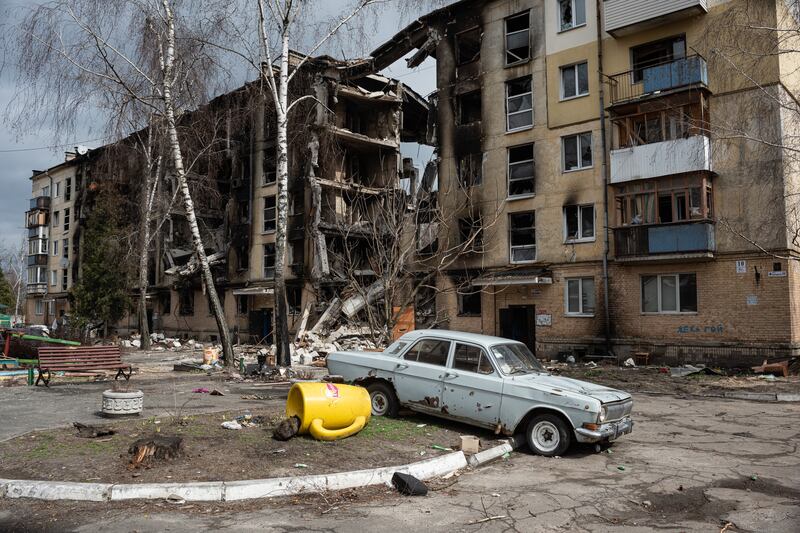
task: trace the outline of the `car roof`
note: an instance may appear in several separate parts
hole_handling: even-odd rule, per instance
[[[520,342],[501,337],[450,330],[440,329],[421,329],[409,332],[400,337],[397,341],[409,342],[425,336],[430,336],[441,337],[453,340],[468,342],[486,345],[493,345],[501,343],[518,343]]]

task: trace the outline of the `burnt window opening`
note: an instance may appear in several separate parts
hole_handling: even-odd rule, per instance
[[[263,173],[263,184],[266,185],[272,184],[276,182],[277,174],[277,170],[276,151],[274,147],[269,147],[264,150]]]
[[[535,190],[534,155],[534,144],[529,144],[513,147],[508,149],[508,197],[534,194]]]
[[[365,125],[366,121],[362,119],[361,109],[357,106],[349,103],[346,107],[345,128],[354,133],[366,134],[366,129]]]
[[[63,269],[62,272],[62,291],[66,291],[68,287],[68,269]]]
[[[264,205],[263,214],[264,218],[263,225],[263,232],[274,232],[276,229],[276,196],[268,196],[264,198]]]
[[[237,313],[241,316],[247,316],[249,309],[249,297],[245,295],[238,295],[237,298]]]
[[[478,90],[457,96],[458,116],[458,125],[465,125],[481,121],[482,114],[481,103],[481,92]]]
[[[481,37],[481,29],[477,27],[472,29],[461,32],[456,35],[456,48],[457,64],[462,65],[480,59]]]
[[[348,181],[355,183],[359,183],[363,181],[361,159],[360,155],[353,153],[348,153],[346,156],[346,176]]]
[[[302,287],[295,285],[286,285],[286,295],[288,310],[290,314],[297,315],[301,313],[302,293]]]
[[[69,257],[69,239],[67,238],[62,240],[62,257],[68,259]]]
[[[460,244],[468,246],[469,250],[478,251],[482,249],[483,243],[483,230],[481,216],[471,216],[469,217],[461,218],[458,222]]]
[[[633,71],[633,81],[636,83],[643,81],[645,69],[686,57],[686,46],[685,35],[679,35],[645,44],[631,48],[631,56]]]
[[[464,187],[482,185],[483,153],[471,153],[460,157],[458,160],[458,169],[459,183]]]
[[[194,315],[194,291],[190,288],[184,288],[179,291],[179,314],[182,316],[190,316]]]
[[[249,201],[244,200],[237,203],[237,219],[240,224],[245,224],[249,222],[250,214],[250,205]]]
[[[535,212],[529,212],[509,214],[509,229],[510,263],[520,263],[535,262],[536,258]]]
[[[531,127],[533,123],[532,92],[531,77],[527,76],[526,77],[506,82],[506,95],[507,131],[514,131]]]
[[[71,198],[72,184],[72,179],[70,178],[66,178],[65,183],[64,200],[68,202]]]
[[[572,242],[586,240],[594,240],[595,236],[595,213],[593,204],[585,205],[570,205],[564,207],[565,231],[565,242]]]
[[[162,315],[171,315],[171,292],[164,292],[159,297],[160,306]]]
[[[506,65],[516,64],[528,61],[530,58],[530,11],[525,12],[505,19],[505,37],[506,59]]]
[[[580,134],[562,137],[562,160],[564,172],[583,169],[592,167],[593,163],[592,150],[592,132],[587,132]]]
[[[475,287],[467,280],[460,282],[457,291],[458,307],[457,312],[458,316],[467,317],[480,317],[482,313],[481,297],[482,295],[479,287]]]
[[[245,245],[242,245],[236,248],[237,262],[237,269],[240,271],[247,270],[249,267],[249,246]]]
[[[275,266],[276,258],[275,243],[267,243],[263,245],[263,273],[265,279],[274,279],[275,275]]]

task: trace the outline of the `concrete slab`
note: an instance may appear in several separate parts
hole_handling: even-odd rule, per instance
[[[111,501],[138,499],[165,499],[172,496],[176,496],[187,501],[222,501],[224,491],[223,482],[198,482],[196,483],[175,483],[153,484],[118,484],[111,486],[110,497]]]
[[[111,484],[63,482],[20,480],[8,480],[4,482],[5,488],[5,498],[31,498],[48,500],[108,501]]]

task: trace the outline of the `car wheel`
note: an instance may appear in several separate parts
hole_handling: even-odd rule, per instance
[[[540,455],[549,457],[561,455],[566,451],[570,444],[571,440],[570,429],[560,417],[550,414],[543,414],[534,417],[528,424],[526,433],[527,441],[531,451]]]
[[[381,416],[396,417],[399,409],[399,402],[393,389],[390,385],[384,382],[376,382],[371,384],[367,388],[370,396],[371,404],[371,412],[372,416]]]

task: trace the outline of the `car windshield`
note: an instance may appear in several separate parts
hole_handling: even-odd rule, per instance
[[[541,364],[525,345],[515,343],[513,344],[504,344],[493,346],[492,351],[498,364],[500,369],[504,374],[511,375],[519,373],[542,372],[547,372]]]

